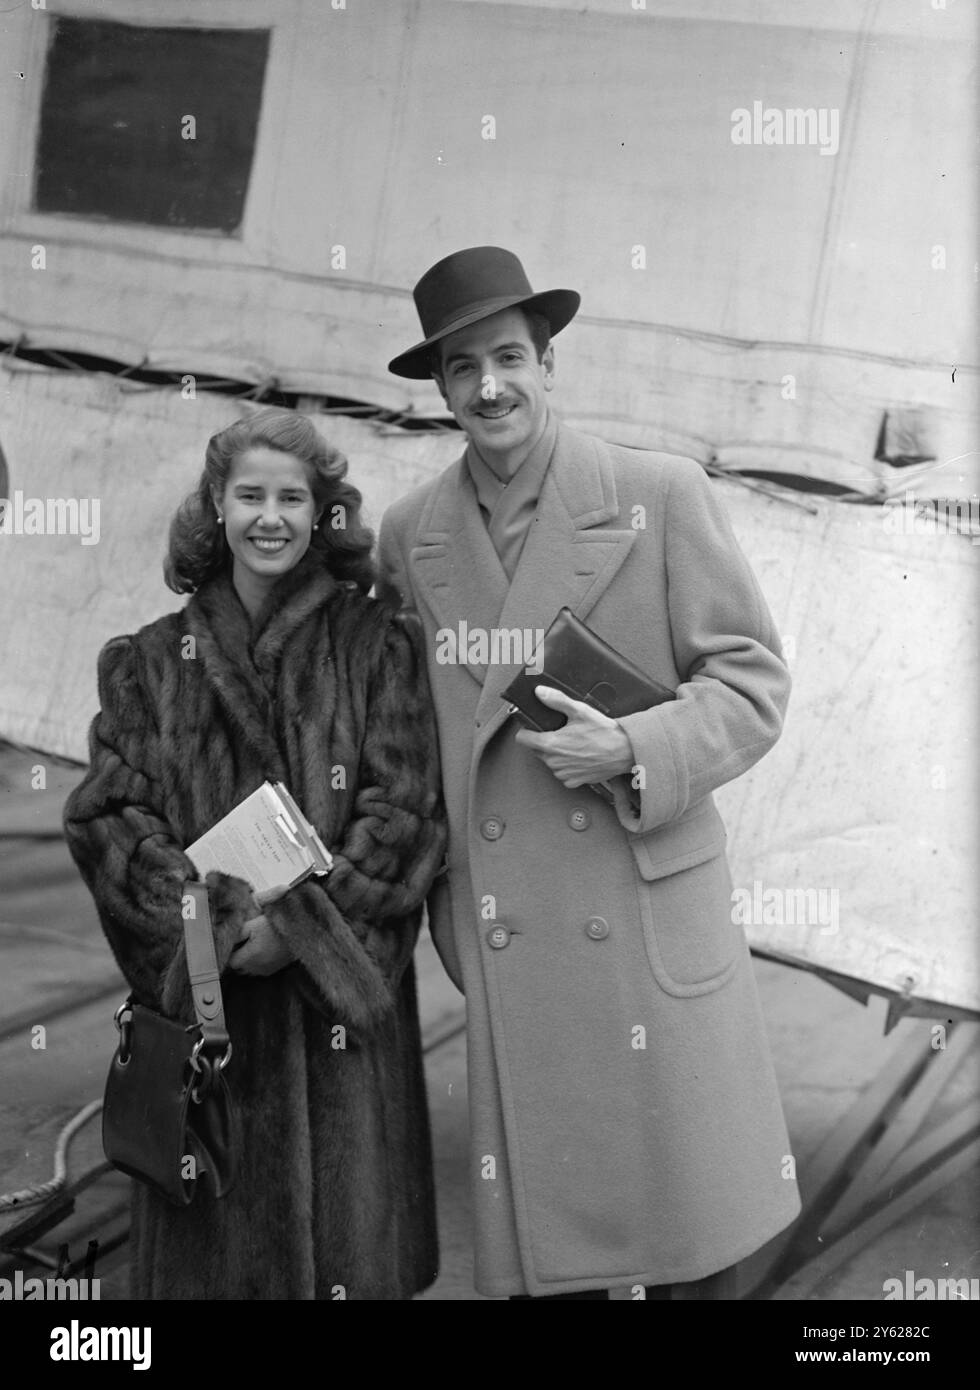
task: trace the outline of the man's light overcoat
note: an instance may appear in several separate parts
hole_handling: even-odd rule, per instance
[[[779,735],[790,683],[770,614],[709,480],[692,460],[614,447],[562,427],[514,580],[509,583],[492,546],[464,460],[390,507],[381,530],[382,570],[421,617],[437,715],[450,836],[447,871],[428,900],[433,934],[447,969],[466,994],[477,1288],[490,1296],[696,1280],[747,1256],[787,1225],[800,1210],[789,1147],[744,936],[733,922],[724,828],[710,793],[760,760]],[[567,790],[534,754],[514,743],[518,722],[500,695],[517,667],[448,662],[446,633],[467,625],[462,658],[477,629],[546,629],[563,604],[658,681],[677,688],[677,700],[621,721],[632,743],[639,791],[617,778],[615,810],[586,788]]]

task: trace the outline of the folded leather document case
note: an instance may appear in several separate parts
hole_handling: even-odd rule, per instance
[[[501,693],[527,725],[536,731],[554,731],[566,723],[565,715],[544,705],[533,693],[537,684],[553,687],[615,719],[650,708],[675,698],[674,691],[652,679],[598,636],[564,606],[545,634],[541,646],[535,653],[533,664],[541,669],[536,675],[525,667]]]

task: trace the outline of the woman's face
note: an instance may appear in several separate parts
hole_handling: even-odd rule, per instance
[[[215,506],[224,519],[223,528],[234,559],[234,577],[247,580],[251,588],[257,581],[271,584],[298,563],[309,547],[315,521],[314,500],[307,467],[297,455],[258,445],[235,457],[222,497],[214,496]]]

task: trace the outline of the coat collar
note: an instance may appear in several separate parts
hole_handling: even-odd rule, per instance
[[[297,629],[338,591],[338,583],[326,569],[321,555],[310,550],[275,586],[253,624],[233,587],[230,569],[226,569],[202,585],[184,608],[188,630],[195,642],[194,657],[201,661],[203,672],[233,724],[260,759],[265,777],[275,780],[285,777],[284,758],[275,734],[274,690],[282,652]]]
[[[599,441],[559,425],[555,454],[544,483],[535,517],[510,586],[490,541],[463,458],[440,476],[422,513],[410,559],[416,581],[439,626],[456,632],[464,620],[468,627],[545,630],[565,604],[582,619],[591,610],[625,560],[636,538],[633,529],[607,529],[607,524],[620,516],[613,466],[607,448]],[[512,666],[471,666],[466,668],[483,687],[477,710],[477,746],[489,739],[507,717],[507,705],[499,696],[517,670]]]

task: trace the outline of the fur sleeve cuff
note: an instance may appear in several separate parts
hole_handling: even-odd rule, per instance
[[[393,1005],[393,989],[379,963],[369,955],[353,929],[323,889],[315,882],[307,881],[296,886],[281,899],[266,906],[265,913],[273,928],[308,975],[320,998],[323,1011],[340,1023],[369,1027],[379,1022],[390,1012]],[[400,930],[411,935],[406,923]]]

